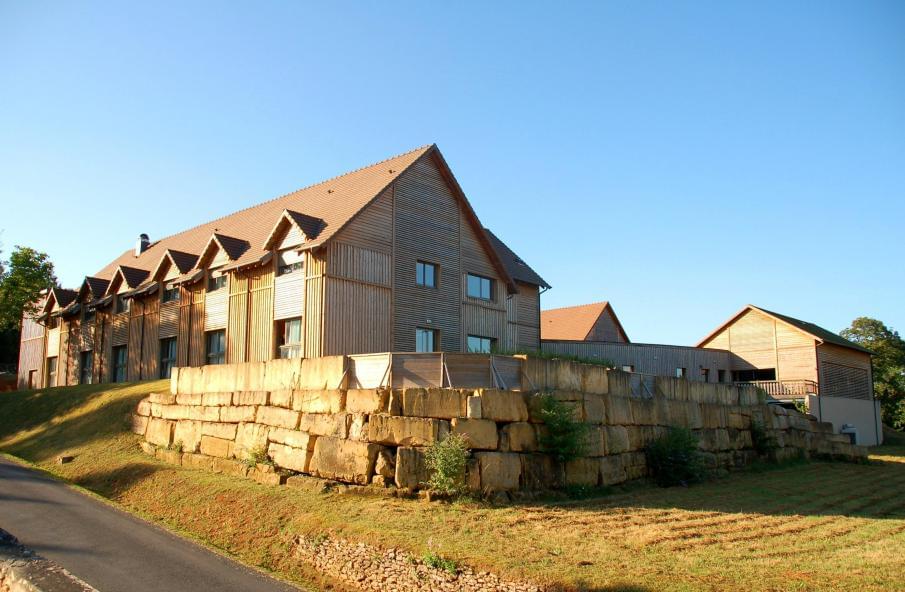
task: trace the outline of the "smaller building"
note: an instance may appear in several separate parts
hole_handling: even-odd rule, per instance
[[[541,312],[541,339],[548,340],[588,341],[618,343],[629,343],[630,341],[622,325],[608,301],[546,310]]]

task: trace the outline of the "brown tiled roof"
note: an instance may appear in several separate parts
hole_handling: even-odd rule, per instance
[[[138,288],[151,272],[148,270],[135,268],[130,266],[121,265],[119,269],[127,286],[131,289]]]
[[[168,253],[172,261],[179,271],[180,273],[185,274],[194,267],[198,257],[195,255],[172,249],[168,249]]]
[[[529,266],[491,231],[485,227],[485,231],[493,247],[512,278],[517,281],[547,288],[551,287]]]
[[[541,311],[541,338],[552,340],[583,340],[587,338],[597,320],[609,307],[620,330],[625,336],[625,333],[607,301]]]
[[[87,286],[91,293],[93,299],[99,299],[103,297],[109,284],[109,280],[100,279],[95,277],[87,276],[84,281],[84,286]]]
[[[51,288],[51,292],[57,304],[62,308],[66,307],[76,299],[78,295],[78,291],[57,287]]]
[[[309,240],[316,239],[318,235],[325,225],[324,220],[310,216],[297,212],[291,210],[287,210],[286,213],[296,224],[302,231]]]
[[[418,159],[435,147],[430,145],[333,178],[269,201],[245,209],[154,242],[137,258],[130,249],[95,274],[98,278],[111,279],[119,266],[124,265],[149,272],[155,268],[166,249],[175,250],[198,257],[214,233],[235,237],[247,242],[249,246],[237,260],[241,263],[257,261],[266,255],[263,244],[281,213],[286,210],[302,214],[308,219],[316,219],[323,225],[314,239],[305,244],[306,248],[318,246],[336,234],[345,224]]]

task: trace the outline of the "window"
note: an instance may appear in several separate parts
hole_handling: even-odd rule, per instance
[[[160,373],[160,378],[170,378],[171,372],[176,363],[177,351],[177,337],[161,339],[160,344],[160,359],[159,363]]]
[[[92,307],[88,307],[86,306],[83,310],[82,318],[83,322],[88,323],[94,322],[96,315],[96,309]]]
[[[702,368],[701,370],[701,374],[703,382],[709,382],[710,373],[710,369],[708,368]]]
[[[437,288],[437,265],[430,263],[421,261],[417,261],[416,266],[416,284],[422,286],[432,288]]]
[[[632,373],[630,372],[634,372],[634,366],[632,365],[623,365],[621,368],[622,371]]]
[[[468,273],[467,276],[467,296],[473,298],[488,300],[492,300],[492,291],[493,281],[492,279]]]
[[[80,384],[92,384],[93,364],[93,351],[85,351],[80,353]]]
[[[304,264],[303,255],[291,249],[290,250],[282,251],[278,254],[277,269],[277,275],[280,276],[303,270]]]
[[[687,369],[686,368],[678,367],[680,368],[676,368],[675,375],[678,378],[682,378],[686,377],[687,373]]]
[[[227,276],[224,274],[209,277],[208,281],[207,290],[209,292],[213,292],[220,289],[225,287],[226,285]]]
[[[55,316],[50,316],[47,323],[47,328],[50,329],[55,329],[59,327],[60,321],[59,317]]]
[[[434,352],[436,343],[436,329],[416,328],[416,352]]]
[[[278,348],[280,358],[297,358],[301,357],[302,335],[302,318],[294,318],[278,322],[277,334],[279,339]]]
[[[46,368],[47,379],[46,383],[47,387],[52,387],[56,386],[57,378],[57,357],[51,357],[47,359],[47,370]]]
[[[127,346],[123,345],[114,347],[112,352],[113,356],[112,381],[115,382],[125,382],[127,378]]]
[[[116,295],[115,313],[124,313],[129,312],[131,300],[127,298],[122,295]]]
[[[490,353],[492,350],[494,340],[491,338],[473,335],[467,335],[467,351],[471,353]]]
[[[206,351],[207,363],[210,365],[223,364],[225,360],[225,330],[218,330],[216,331],[211,331],[206,334]]]
[[[771,381],[776,380],[776,373],[774,368],[770,368],[768,369],[758,369],[734,371],[732,372],[733,382],[739,382],[766,381]]]
[[[724,383],[725,381],[726,375],[726,371],[720,368],[717,372],[718,382],[720,383]]]
[[[174,287],[165,288],[162,292],[162,303],[177,302],[180,300],[180,291],[178,286],[172,286]]]

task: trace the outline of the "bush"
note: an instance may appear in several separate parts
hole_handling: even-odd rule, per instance
[[[451,434],[442,440],[431,445],[426,452],[426,463],[431,472],[431,476],[428,484],[431,490],[444,495],[455,496],[463,494],[466,490],[465,483],[466,468],[469,451],[464,437],[458,434]]]
[[[776,439],[768,432],[763,424],[755,421],[751,425],[752,444],[756,452],[761,456],[772,456],[778,446]]]
[[[540,416],[547,428],[539,440],[542,451],[552,455],[558,462],[566,462],[582,455],[585,451],[588,425],[574,418],[574,405],[558,400],[549,393],[540,394],[541,402]]]
[[[703,480],[706,474],[702,455],[699,450],[697,437],[688,430],[683,428],[671,428],[667,434],[650,443],[647,448],[647,456],[648,466],[657,484],[663,487],[678,485],[685,485]]]
[[[258,464],[267,465],[273,465],[273,461],[268,456],[266,447],[262,446],[256,446],[256,447],[248,451],[247,456],[243,462],[250,468],[255,468]]]

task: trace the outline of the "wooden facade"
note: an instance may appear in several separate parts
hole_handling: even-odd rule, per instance
[[[268,360],[279,356],[316,356],[416,350],[416,331],[432,330],[434,351],[465,352],[471,335],[499,350],[538,349],[540,288],[547,285],[520,269],[506,269],[513,256],[507,246],[505,261],[486,233],[436,147],[429,147],[335,179],[216,221],[205,239],[206,225],[137,249],[86,280],[72,303],[48,306],[23,330],[22,368],[35,366],[43,381],[31,383],[35,387],[45,384],[49,358],[57,357],[57,386],[89,381],[79,364],[92,363],[91,382],[155,379],[166,375],[169,339],[176,338],[175,366]],[[436,265],[435,286],[419,285],[415,276],[418,263]],[[469,275],[479,276],[491,285],[488,297],[469,297]],[[116,369],[124,355],[124,373]],[[361,207],[347,207],[357,199]]]

